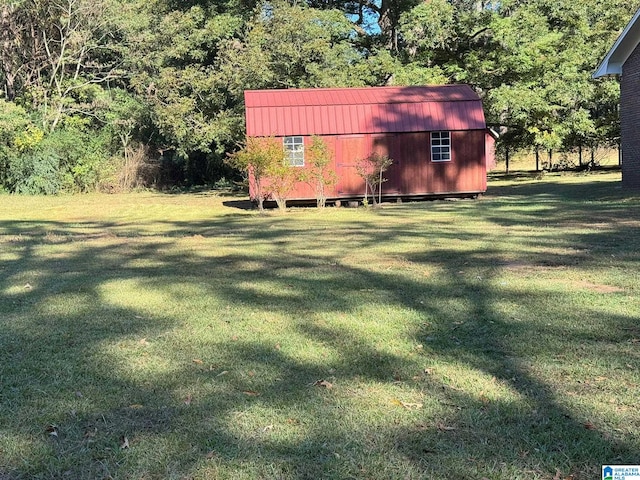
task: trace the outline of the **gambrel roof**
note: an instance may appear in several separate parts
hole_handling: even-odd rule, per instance
[[[446,85],[442,86],[337,88],[270,90],[245,91],[246,122],[248,136],[331,135],[378,133],[387,133],[470,130],[485,129],[486,125],[481,101],[478,95],[467,85]]]

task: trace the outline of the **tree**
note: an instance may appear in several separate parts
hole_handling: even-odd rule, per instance
[[[545,149],[568,149],[592,140],[603,132],[595,118],[603,115],[599,103],[613,100],[589,76],[633,11],[634,5],[628,0],[618,0],[604,4],[596,0],[572,3],[547,0],[484,2],[468,0],[432,0],[421,3],[401,16],[399,26],[402,66],[394,72],[394,82],[401,84],[465,82],[471,84],[483,98],[488,122],[509,132],[501,137],[498,145],[502,151],[534,146]]]
[[[306,150],[306,162],[305,169],[301,171],[300,180],[304,181],[314,188],[316,194],[317,208],[325,208],[327,196],[326,188],[337,184],[337,176],[334,170],[331,168],[333,159],[332,155],[325,141],[320,137],[312,136],[310,144]]]
[[[0,99],[0,186],[7,187],[8,178],[11,176],[10,171],[10,166],[13,160],[17,155],[19,147],[15,145],[15,140],[25,135],[27,131],[34,128],[25,109],[11,102]]]
[[[4,2],[0,9],[0,22],[3,28],[0,37],[0,57],[2,61],[2,77],[7,98],[20,97],[39,113],[43,129],[47,132],[55,130],[67,115],[95,116],[95,99],[106,85],[122,78],[124,72],[119,68],[121,60],[114,47],[114,40],[118,32],[115,0],[73,0],[51,1],[24,0],[20,2]]]
[[[241,39],[227,39],[222,50],[219,64],[221,83],[228,85],[231,94],[238,98],[245,89],[356,86],[378,83],[380,76],[388,76],[390,72],[380,72],[380,66],[386,62],[382,57],[364,55],[356,46],[353,36],[353,26],[340,10],[318,10],[298,5],[290,6],[282,2],[273,2],[265,5],[247,25],[247,30]]]
[[[367,202],[368,194],[369,189],[371,192],[374,206],[381,203],[382,191],[382,185],[386,180],[383,174],[394,161],[387,156],[378,152],[372,152],[367,158],[359,160],[356,165],[356,169],[359,176],[365,180],[365,202]],[[378,198],[376,200],[376,194]]]
[[[300,168],[289,165],[289,160],[283,150],[281,145],[276,145],[268,148],[271,152],[272,160],[267,169],[268,187],[269,194],[273,197],[280,211],[286,210],[286,205],[288,197],[296,182],[300,181]]]
[[[356,31],[363,37],[373,37],[375,41],[388,50],[397,53],[401,48],[399,40],[398,27],[402,14],[422,2],[418,0],[307,0],[310,6],[320,9],[338,9],[351,19],[356,27]]]
[[[243,147],[234,153],[229,155],[225,161],[233,167],[246,173],[250,186],[250,191],[254,193],[251,200],[256,202],[260,211],[264,211],[264,201],[267,196],[265,189],[269,176],[272,172],[276,164],[283,162],[283,149],[281,144],[273,138],[261,138],[249,137]]]

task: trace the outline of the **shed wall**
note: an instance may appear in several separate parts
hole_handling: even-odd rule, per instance
[[[620,110],[622,153],[622,183],[625,188],[640,190],[640,132],[638,127],[640,123],[640,86],[640,46],[638,46],[624,64],[621,79],[621,93]]]
[[[356,167],[358,161],[369,156],[373,151],[390,156],[394,162],[385,174],[386,181],[383,185],[382,194],[389,196],[421,196],[451,194],[473,194],[486,192],[486,181],[485,130],[451,131],[451,144],[452,160],[447,162],[431,162],[430,132],[386,134],[331,135],[322,137],[333,154],[333,168],[338,178],[338,183],[326,193],[328,198],[342,198],[363,197],[365,189],[364,182],[357,172]],[[315,192],[307,183],[299,182],[288,197],[293,200],[311,200],[315,198]],[[305,145],[309,144],[311,137],[305,137]]]

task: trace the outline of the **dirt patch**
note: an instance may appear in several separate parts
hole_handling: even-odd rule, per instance
[[[585,289],[593,292],[600,293],[619,293],[626,291],[622,288],[618,287],[604,284],[598,284],[586,281],[578,281],[571,284],[578,288]]]
[[[549,262],[537,263],[515,262],[511,262],[502,264],[502,267],[507,270],[525,272],[529,273],[533,273],[546,270],[551,270],[565,268],[568,266],[567,264],[562,262],[548,261]]]
[[[543,264],[534,264],[522,262],[511,262],[503,265],[505,269],[527,275],[532,274],[538,274],[547,271],[558,271],[564,268],[568,267],[568,265],[559,263],[551,262]],[[589,282],[584,280],[578,281],[570,281],[565,283],[564,281],[560,280],[563,284],[567,284],[576,289],[587,290],[592,292],[605,294],[612,293],[618,293],[625,292],[625,289],[615,286],[605,284]]]

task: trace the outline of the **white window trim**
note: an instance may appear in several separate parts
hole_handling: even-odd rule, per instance
[[[451,131],[438,131],[436,132],[431,132],[430,137],[431,157],[431,161],[439,163],[444,162],[451,162],[452,158],[451,143]]]
[[[304,167],[305,165],[304,136],[287,136],[283,138],[283,147],[287,155],[289,161],[289,165],[295,167]]]

